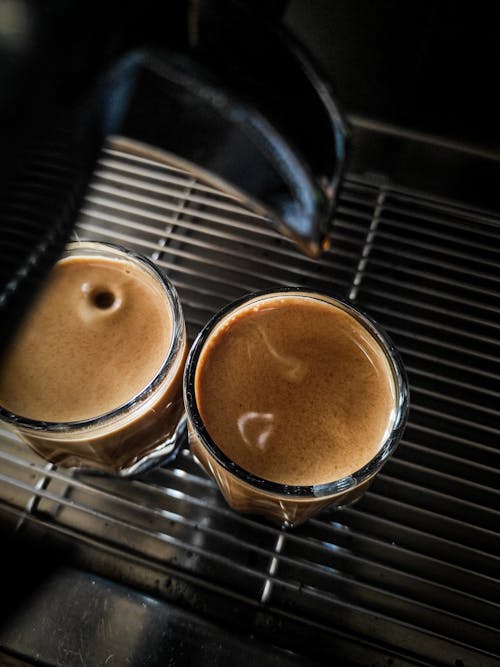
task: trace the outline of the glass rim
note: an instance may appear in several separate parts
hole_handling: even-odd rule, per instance
[[[409,408],[409,387],[406,371],[400,355],[384,329],[371,317],[351,301],[342,297],[333,296],[326,291],[301,286],[295,287],[272,288],[253,292],[241,297],[221,308],[208,322],[198,334],[191,348],[185,365],[183,386],[185,410],[200,442],[212,457],[228,472],[241,481],[257,489],[286,498],[303,499],[333,496],[346,492],[370,479],[382,466],[397,448],[406,424]],[[217,445],[207,431],[197,405],[195,389],[195,380],[198,361],[204,346],[215,327],[233,312],[254,301],[278,298],[282,295],[313,298],[339,307],[358,322],[378,344],[383,352],[391,371],[395,392],[394,419],[389,433],[375,455],[362,467],[351,474],[331,482],[314,485],[288,485],[263,478],[248,471],[230,459]]]
[[[68,433],[102,426],[126,413],[137,404],[142,404],[148,399],[167,376],[174,364],[184,339],[183,332],[184,328],[182,310],[179,297],[175,288],[167,276],[148,258],[134,251],[120,245],[102,241],[80,240],[71,242],[66,245],[58,262],[64,260],[67,256],[77,255],[79,251],[95,251],[96,255],[112,251],[119,254],[122,259],[138,263],[142,269],[151,273],[159,282],[165,291],[169,302],[173,325],[172,338],[167,352],[161,366],[147,385],[139,392],[126,402],[102,414],[82,420],[63,422],[46,421],[27,418],[10,411],[0,405],[0,420],[15,427],[31,431],[41,431],[55,433]]]

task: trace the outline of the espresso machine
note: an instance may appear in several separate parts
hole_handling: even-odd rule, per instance
[[[397,3],[204,0],[165,2],[50,2],[0,1],[0,352],[5,346],[50,268],[71,238],[114,242],[148,256],[169,275],[181,296],[191,341],[215,310],[243,294],[273,286],[309,286],[351,299],[385,326],[402,354],[411,381],[412,405],[405,438],[368,493],[355,506],[322,514],[292,531],[231,511],[184,447],[173,462],[128,480],[75,474],[39,458],[8,432],[0,429],[0,527],[4,556],[0,633],[0,658],[13,665],[231,664],[296,665],[493,665],[499,663],[498,458],[500,371],[498,300],[500,224],[498,102],[490,93],[499,52],[495,32],[499,11],[485,3],[464,10],[444,1],[425,7]]]

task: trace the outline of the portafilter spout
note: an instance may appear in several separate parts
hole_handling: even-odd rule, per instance
[[[291,90],[267,95],[264,85],[257,96],[255,89],[244,95],[218,73],[197,61],[193,56],[175,52],[148,51],[131,53],[118,63],[101,89],[105,99],[99,98],[96,107],[104,115],[102,125],[103,135],[122,135],[154,148],[157,155],[162,151],[170,164],[175,163],[217,187],[237,196],[252,210],[268,219],[271,225],[293,240],[306,255],[317,259],[329,242],[330,226],[346,156],[346,126],[329,90],[306,59],[298,56],[294,61],[300,74],[302,86],[298,86],[298,73],[295,82],[299,89],[308,84],[307,91],[314,99],[305,111],[302,99],[296,99]],[[323,128],[322,141],[317,141],[318,126]]]

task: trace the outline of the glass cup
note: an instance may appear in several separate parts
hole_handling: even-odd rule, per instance
[[[408,412],[409,396],[407,377],[400,357],[387,335],[372,319],[348,301],[304,288],[285,288],[278,290],[269,290],[248,295],[230,304],[218,312],[199,334],[192,347],[186,363],[184,378],[184,399],[187,417],[189,444],[194,457],[214,480],[230,506],[237,511],[259,514],[286,526],[298,525],[327,506],[341,507],[353,503],[365,493],[375,476],[396,448],[404,430]],[[297,486],[278,483],[261,478],[245,470],[233,461],[221,450],[208,433],[200,413],[195,388],[197,366],[203,349],[222,326],[239,312],[250,308],[254,305],[284,296],[318,300],[340,309],[355,319],[378,345],[388,363],[394,390],[394,405],[386,438],[373,458],[357,471],[343,478],[311,486]]]
[[[104,414],[80,421],[60,423],[27,419],[0,407],[0,420],[20,435],[23,440],[45,459],[64,466],[107,472],[125,476],[137,473],[149,467],[172,458],[176,451],[180,432],[185,423],[182,395],[182,378],[187,351],[187,340],[184,320],[179,298],[175,289],[165,275],[150,260],[126,249],[109,243],[85,242],[69,243],[62,258],[106,258],[132,264],[152,277],[164,295],[164,306],[168,309],[172,324],[172,337],[166,348],[163,363],[154,377],[143,389],[124,404]]]

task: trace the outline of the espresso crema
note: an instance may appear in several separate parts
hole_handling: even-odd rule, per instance
[[[360,469],[376,455],[393,426],[395,410],[395,390],[391,370],[385,354],[377,342],[355,318],[337,306],[310,297],[285,295],[263,300],[236,311],[216,327],[205,343],[198,362],[195,380],[196,403],[208,433],[225,455],[244,469],[263,479],[283,484],[304,486],[328,483],[342,478]]]
[[[159,371],[166,357],[173,333],[172,316],[160,283],[135,263],[112,258],[90,257],[68,257],[57,263],[3,358],[0,368],[0,406],[25,418],[53,422],[74,422],[102,415],[126,403],[143,390]]]

